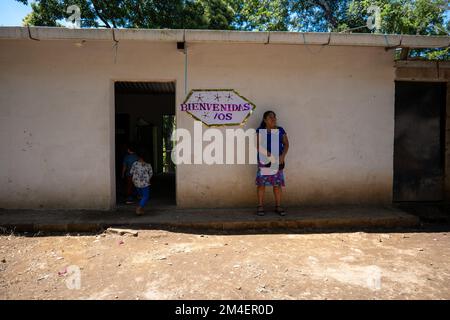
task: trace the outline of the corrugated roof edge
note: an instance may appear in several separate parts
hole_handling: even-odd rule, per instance
[[[275,31],[265,32],[219,30],[164,29],[74,29],[55,27],[0,27],[0,39],[65,40],[87,40],[124,41],[133,40],[137,41],[194,42],[222,42],[245,43],[276,44],[336,45],[355,46],[396,47],[423,48],[440,48],[450,46],[450,36],[399,35],[391,34],[387,35],[381,34],[347,33],[293,32],[279,32]]]

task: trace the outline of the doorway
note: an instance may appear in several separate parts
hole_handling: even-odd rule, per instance
[[[127,155],[129,145],[144,156],[145,161],[151,164],[153,171],[151,182],[150,200],[147,205],[148,208],[159,208],[176,205],[175,180],[176,168],[171,159],[172,142],[171,135],[176,126],[175,111],[175,82],[140,82],[118,81],[114,83],[115,91],[115,126],[116,190],[116,207],[120,210],[135,210],[135,204],[126,204],[127,195],[126,182],[122,177],[123,158]],[[132,194],[133,202],[137,202],[136,194]]]
[[[395,126],[394,149],[394,169],[393,202],[438,202],[444,200],[445,139],[446,97],[446,83],[434,82],[420,82],[399,81],[395,82]]]

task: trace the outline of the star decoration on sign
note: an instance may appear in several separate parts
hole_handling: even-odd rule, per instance
[[[232,98],[231,93],[228,93],[227,97],[226,95],[227,101],[230,101]]]
[[[201,94],[200,94],[196,96],[197,100],[197,102],[201,102],[199,101],[203,102],[203,98]]]
[[[219,94],[218,93],[216,94],[214,99],[219,102],[220,98]]]

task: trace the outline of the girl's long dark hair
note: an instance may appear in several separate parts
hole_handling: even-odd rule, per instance
[[[272,115],[276,116],[275,112],[274,112],[270,110],[269,110],[265,112],[264,112],[262,121],[259,127],[261,129],[266,129],[266,125],[264,121],[270,114],[274,114]]]

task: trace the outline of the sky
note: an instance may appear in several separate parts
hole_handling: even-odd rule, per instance
[[[17,1],[13,0],[0,0],[0,26],[21,26],[23,18],[32,11],[30,4],[27,6]]]

